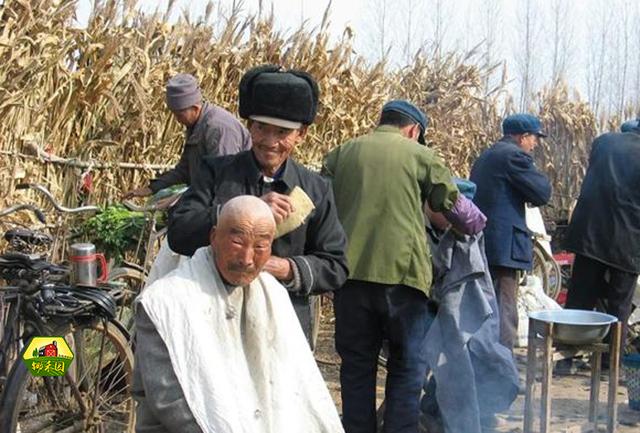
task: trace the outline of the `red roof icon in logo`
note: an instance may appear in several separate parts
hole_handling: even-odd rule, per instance
[[[52,343],[42,347],[39,349],[38,354],[39,356],[50,357],[58,357],[58,350],[56,341],[53,341]]]

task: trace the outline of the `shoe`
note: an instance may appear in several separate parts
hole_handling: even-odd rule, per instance
[[[505,421],[494,414],[495,415],[484,416],[480,418],[480,421],[482,433],[496,433],[498,428],[505,425]]]
[[[565,376],[574,375],[577,373],[577,369],[573,364],[573,359],[569,358],[568,359],[564,359],[557,362],[556,363],[553,371],[553,375],[560,376]]]

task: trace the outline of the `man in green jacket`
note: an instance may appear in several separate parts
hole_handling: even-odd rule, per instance
[[[426,200],[432,210],[443,213],[459,232],[471,234],[481,231],[486,220],[479,210],[457,190],[449,171],[434,151],[424,146],[424,135],[427,124],[426,116],[415,106],[403,99],[387,102],[382,110],[379,126],[369,134],[354,139],[333,150],[325,159],[324,173],[332,178],[338,215],[349,240],[347,258],[351,272],[347,283],[335,293],[336,347],[342,359],[340,376],[343,408],[343,423],[346,433],[372,433],[376,432],[375,397],[377,359],[384,337],[389,341],[388,373],[386,387],[385,432],[417,432],[420,392],[426,369],[424,342],[432,317],[428,300],[432,276],[430,255],[424,223],[423,204]]]

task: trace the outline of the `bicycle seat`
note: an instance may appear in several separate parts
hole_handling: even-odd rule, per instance
[[[11,243],[16,240],[19,240],[27,244],[35,246],[47,246],[51,244],[54,240],[48,234],[27,229],[19,228],[15,228],[7,231],[4,235],[5,240]]]

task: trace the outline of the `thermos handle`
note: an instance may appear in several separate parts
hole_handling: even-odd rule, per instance
[[[96,253],[95,256],[99,261],[100,263],[100,267],[101,271],[100,275],[97,280],[101,283],[105,283],[107,281],[108,275],[107,263],[104,254],[100,253]]]

